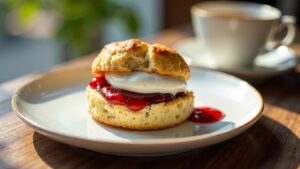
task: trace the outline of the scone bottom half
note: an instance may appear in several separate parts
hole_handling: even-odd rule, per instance
[[[120,127],[127,129],[138,130],[154,130],[174,126],[183,122],[192,114],[193,110],[194,97],[192,91],[182,90],[175,90],[171,93],[161,92],[144,92],[130,91],[125,88],[121,88],[106,77],[106,74],[110,72],[116,72],[123,77],[123,73],[142,72],[152,75],[158,75],[164,77],[168,77],[185,80],[189,77],[189,70],[188,65],[186,70],[180,70],[181,74],[176,75],[164,72],[163,68],[161,66],[159,71],[151,71],[148,64],[148,71],[142,70],[136,70],[135,61],[131,59],[118,62],[129,70],[124,71],[121,65],[118,69],[122,71],[112,70],[116,68],[108,68],[111,66],[116,67],[111,63],[117,53],[124,52],[121,54],[131,58],[135,54],[135,60],[139,60],[145,59],[145,55],[134,53],[138,50],[142,50],[145,45],[151,48],[151,46],[139,40],[129,40],[127,41],[113,43],[106,46],[95,60],[92,67],[92,71],[95,76],[90,82],[89,86],[87,88],[88,103],[89,103],[88,111],[95,120],[111,126]],[[113,71],[102,70],[100,69],[95,72],[95,62],[99,62],[99,57],[111,57],[110,65],[105,68]],[[160,61],[166,65],[170,58],[164,60],[160,58]],[[175,52],[170,49],[163,46],[160,49]],[[170,57],[168,51],[164,57]],[[107,55],[107,50],[111,53],[110,55]],[[154,59],[151,64],[158,61]],[[100,54],[105,51],[106,55]],[[126,76],[124,80],[128,80]],[[144,89],[142,85],[142,91]],[[179,54],[180,59],[182,59]]]

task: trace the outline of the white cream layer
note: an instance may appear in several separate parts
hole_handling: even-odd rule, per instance
[[[162,76],[155,74],[150,74],[143,72],[121,73],[119,73],[107,72],[105,76],[107,81],[114,87],[134,92],[139,93],[170,93],[174,95],[179,92],[184,92],[186,89],[186,82],[183,80],[176,78],[164,76]]]

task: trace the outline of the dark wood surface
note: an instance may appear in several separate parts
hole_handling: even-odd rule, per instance
[[[200,2],[206,1],[208,0],[183,0],[185,1],[179,0],[164,0],[164,6],[163,4],[164,10],[164,28],[170,28],[189,22],[191,22],[191,14],[190,10],[192,6],[193,5]]]
[[[123,157],[101,154],[69,146],[52,140],[39,134],[22,122],[12,111],[10,107],[10,102],[11,94],[18,88],[30,80],[37,75],[30,75],[4,83],[0,85],[0,93],[8,97],[0,100],[0,168],[97,168],[110,169],[119,168],[164,169],[171,168],[173,169],[186,168],[190,169],[195,168],[229,168],[227,169],[240,168],[293,169],[300,168],[300,91],[300,64],[295,71],[280,77],[277,77],[255,86],[261,93],[266,103],[264,113],[261,119],[252,127],[242,134],[225,142],[202,149],[197,149],[184,153],[175,155],[159,157],[138,158],[132,157]],[[162,43],[171,46],[177,41],[190,35],[181,31],[170,30],[153,37],[151,41]],[[75,66],[90,65],[94,55],[70,62],[55,69],[64,69]],[[295,44],[291,46],[300,54],[300,45]]]

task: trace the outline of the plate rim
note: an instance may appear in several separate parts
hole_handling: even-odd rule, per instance
[[[150,140],[140,139],[134,139],[122,141],[118,141],[109,139],[95,139],[91,138],[74,136],[53,131],[43,126],[38,124],[24,115],[18,108],[17,103],[18,96],[21,91],[28,85],[52,73],[57,74],[61,72],[72,71],[77,70],[82,68],[87,70],[87,66],[82,67],[68,68],[69,69],[51,71],[44,73],[40,74],[39,76],[35,77],[18,89],[16,91],[13,95],[11,101],[12,108],[13,110],[21,120],[29,126],[36,131],[45,135],[47,135],[43,133],[45,133],[62,138],[74,139],[86,142],[86,141],[90,142],[99,143],[118,144],[129,145],[153,145],[174,144],[186,142],[194,142],[200,140],[208,140],[212,138],[218,137],[222,137],[226,135],[233,134],[244,129],[246,129],[252,125],[262,116],[265,105],[263,98],[256,88],[251,85],[247,82],[241,79],[229,74],[222,72],[214,70],[210,70],[198,68],[194,68],[194,69],[221,74],[228,77],[245,83],[249,87],[253,90],[258,97],[260,101],[260,108],[252,119],[237,127],[229,130],[223,131],[219,131],[202,135],[184,137],[176,138],[171,138]]]

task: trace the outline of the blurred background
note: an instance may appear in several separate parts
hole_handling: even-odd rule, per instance
[[[45,70],[65,61],[83,56],[101,49],[103,45],[112,41],[136,38],[147,39],[161,31],[172,28],[181,29],[191,29],[190,20],[190,9],[192,5],[205,0],[101,0],[91,0],[87,1],[81,0],[0,0],[0,83],[29,73]],[[300,0],[254,0],[252,1],[271,5],[277,7],[285,14],[294,15],[300,20]],[[296,40],[299,41],[299,34]]]

